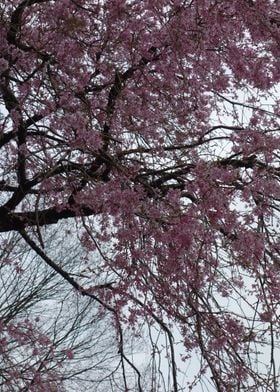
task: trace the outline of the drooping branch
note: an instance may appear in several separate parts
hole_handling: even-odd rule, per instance
[[[70,274],[52,260],[48,257],[44,251],[38,246],[26,232],[24,229],[19,231],[19,232],[22,237],[26,242],[45,262],[48,265],[65,280],[76,290],[83,296],[86,296],[91,298],[111,312],[116,312],[110,305],[106,304],[95,295],[90,292],[82,287],[79,283],[75,281]]]

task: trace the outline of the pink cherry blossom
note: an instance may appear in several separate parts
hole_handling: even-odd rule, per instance
[[[2,0],[0,18],[0,93],[1,113],[0,214],[1,250],[7,251],[6,233],[14,231],[19,233],[30,248],[77,291],[78,295],[90,297],[112,316],[122,362],[130,363],[122,350],[122,328],[137,329],[141,323],[161,329],[169,339],[165,349],[170,351],[173,391],[179,391],[173,329],[179,332],[184,349],[183,358],[191,358],[195,349],[201,357],[201,373],[218,391],[261,390],[274,391],[279,375],[260,370],[255,366],[259,353],[258,343],[267,343],[275,356],[271,333],[279,327],[279,284],[280,138],[279,134],[280,30],[279,5],[277,1],[263,0],[124,1],[56,0]],[[77,263],[77,274],[60,268],[44,244],[44,228],[71,218],[76,218],[76,226],[69,220],[85,255]],[[34,358],[43,356],[52,343],[30,322],[7,323],[3,322],[0,339],[2,346],[0,355],[11,361],[8,346],[12,339],[23,349],[27,346]],[[37,374],[30,364],[34,380],[31,390],[55,390],[48,378],[51,373]],[[14,363],[5,383],[23,382],[19,364]],[[21,261],[3,257],[1,263],[22,272]],[[88,283],[75,280],[73,276],[88,276],[83,272],[93,272]],[[68,359],[76,358],[70,347],[65,353]],[[230,307],[229,302],[237,304],[238,310]],[[245,303],[251,313],[247,315]]]

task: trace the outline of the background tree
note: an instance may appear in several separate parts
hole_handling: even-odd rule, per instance
[[[269,0],[118,1],[62,0],[3,0],[1,4],[1,87],[3,110],[0,141],[1,153],[1,183],[0,232],[17,231],[33,251],[82,296],[90,298],[111,315],[121,359],[124,389],[131,388],[126,377],[127,365],[137,377],[136,390],[144,391],[141,373],[124,350],[123,332],[126,325],[136,330],[142,326],[158,328],[167,336],[166,346],[172,376],[165,389],[179,391],[180,383],[177,373],[179,364],[175,348],[176,338],[184,345],[184,359],[190,361],[196,352],[201,358],[197,378],[185,380],[185,387],[201,389],[205,378],[217,392],[247,390],[276,391],[279,385],[275,360],[279,323],[279,172],[279,102],[277,96],[280,51],[279,4]],[[88,255],[76,262],[75,277],[67,266],[61,265],[48,249],[43,228],[70,217],[76,217],[76,235]],[[270,352],[268,360],[260,354],[267,343]],[[152,377],[153,391],[163,388]],[[84,281],[82,275],[85,271],[93,278]],[[152,348],[155,339],[151,331]]]
[[[120,379],[119,360],[114,334],[108,328],[109,317],[103,312],[102,317],[94,302],[89,298],[84,298],[69,289],[62,278],[39,260],[37,255],[26,247],[17,235],[11,234],[3,242],[3,247],[1,257],[1,284],[0,325],[1,329],[0,372],[0,388],[1,392],[14,391],[76,391],[80,388],[84,391],[90,390],[107,391],[115,377]],[[77,265],[77,258],[81,257],[82,253],[77,244],[63,238],[56,232],[52,232],[46,239],[48,251],[54,254],[59,264],[66,265],[73,273]]]

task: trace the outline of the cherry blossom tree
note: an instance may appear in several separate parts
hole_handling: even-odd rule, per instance
[[[16,231],[37,255],[79,295],[90,299],[111,316],[112,333],[116,334],[123,376],[122,390],[147,390],[143,375],[124,349],[124,329],[129,328],[136,334],[149,330],[153,361],[150,370],[152,391],[201,390],[204,382],[215,391],[275,391],[279,388],[276,358],[279,340],[280,258],[279,226],[280,196],[280,139],[278,85],[280,77],[280,10],[278,1],[266,0],[103,0],[2,0],[0,7],[1,52],[1,184],[0,230],[4,240],[7,232]],[[70,222],[63,231],[73,230],[73,221],[75,217],[75,234],[85,253],[77,262],[74,275],[67,265],[62,265],[48,248],[45,234],[61,221]],[[170,373],[159,378],[154,373],[161,354],[153,331],[160,331],[166,336],[165,347]],[[181,362],[192,363],[194,356],[198,356],[198,369],[195,377],[185,376],[183,385],[179,378]],[[129,367],[138,381],[131,387],[126,376]],[[177,340],[183,355],[178,359]]]

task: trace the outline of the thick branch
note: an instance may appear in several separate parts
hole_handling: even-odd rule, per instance
[[[0,221],[0,232],[19,231],[23,230],[25,227],[34,226],[42,226],[46,225],[55,224],[63,219],[76,217],[81,216],[86,216],[95,215],[99,212],[87,207],[80,207],[79,212],[70,208],[66,208],[60,211],[56,208],[51,208],[43,210],[38,211],[26,212],[14,212],[8,213],[2,221]]]
[[[44,3],[45,2],[49,2],[49,0],[23,0],[18,6],[15,10],[12,15],[10,24],[10,28],[7,34],[7,39],[9,43],[18,46],[18,39],[17,35],[20,33],[21,25],[22,14],[23,14],[25,8],[34,4]]]

